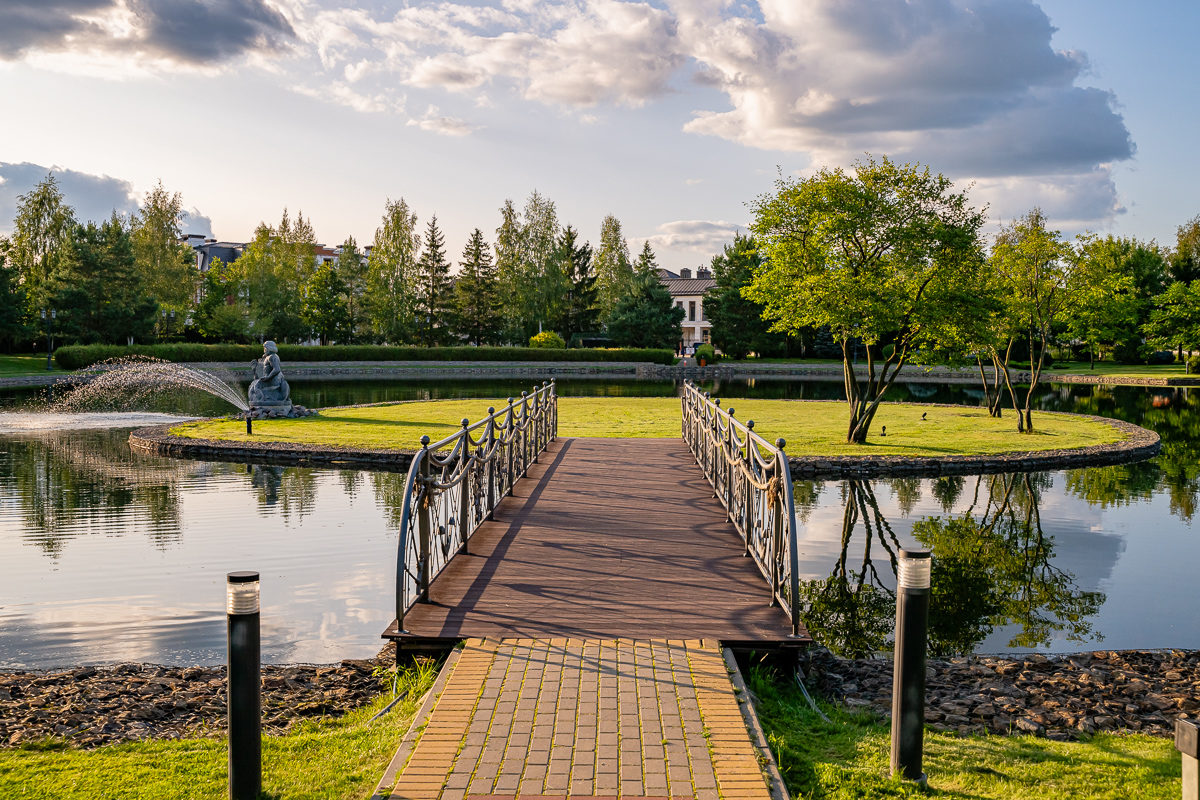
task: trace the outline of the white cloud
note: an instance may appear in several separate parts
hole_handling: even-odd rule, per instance
[[[477,128],[459,118],[441,116],[437,107],[431,105],[420,119],[410,119],[406,125],[418,127],[423,130],[449,136],[459,137],[468,135]]]
[[[636,252],[647,240],[655,251],[666,251],[700,253],[710,256],[719,252],[726,243],[732,242],[735,234],[746,229],[746,225],[724,221],[688,220],[679,220],[657,226],[655,234],[647,237],[633,237],[629,239],[632,252]]]

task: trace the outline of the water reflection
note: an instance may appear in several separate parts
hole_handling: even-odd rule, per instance
[[[842,655],[858,657],[891,647],[895,608],[896,551],[907,544],[927,547],[934,552],[929,640],[931,653],[943,656],[976,652],[990,637],[992,649],[1028,650],[1049,648],[1054,644],[1075,647],[1104,640],[1094,620],[1107,598],[1092,574],[1084,580],[1069,567],[1075,554],[1066,553],[1043,519],[1042,507],[1063,472],[939,478],[935,480],[844,481],[836,484],[837,500],[821,500],[826,487],[815,481],[797,484],[806,520],[806,537],[830,538],[813,512],[823,509],[830,518],[835,505],[841,512],[837,551],[827,577],[805,579],[801,591],[806,625],[817,640]],[[1120,552],[1110,536],[1092,535],[1086,547],[1108,557],[1108,573]],[[1088,480],[1085,470],[1067,474],[1067,488]],[[876,492],[888,491],[886,510]],[[1079,545],[1077,527],[1067,544]],[[1064,520],[1056,515],[1051,525],[1061,528]],[[812,570],[818,566],[810,558],[805,566]]]

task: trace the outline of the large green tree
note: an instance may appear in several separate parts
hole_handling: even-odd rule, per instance
[[[1067,288],[1070,297],[1064,318],[1068,332],[1074,339],[1087,343],[1090,362],[1093,367],[1097,352],[1102,346],[1114,345],[1135,330],[1147,301],[1140,293],[1136,275],[1129,268],[1134,260],[1129,257],[1134,249],[1129,242],[1110,236],[1102,238],[1091,234],[1078,236],[1074,252],[1074,263]]]
[[[1177,228],[1177,238],[1176,245],[1170,255],[1169,262],[1169,270],[1172,278],[1177,282],[1190,283],[1200,276],[1200,214]]]
[[[73,209],[64,202],[64,197],[53,174],[49,174],[33,190],[19,197],[11,242],[10,259],[17,270],[31,311],[45,308],[49,289],[47,284],[51,274],[69,251],[76,224]]]
[[[764,309],[762,305],[749,299],[742,294],[742,289],[752,283],[755,271],[762,268],[762,260],[752,238],[738,233],[732,243],[724,245],[723,252],[712,258],[711,265],[715,285],[704,298],[704,310],[712,325],[712,343],[726,354],[737,359],[745,358],[748,353],[773,354],[784,347],[785,337],[770,330],[770,323],[763,318]]]
[[[349,328],[350,320],[346,299],[346,287],[333,263],[322,263],[311,275],[303,288],[301,314],[303,320],[319,338],[322,345],[327,345]]]
[[[11,243],[9,239],[0,237],[0,339],[7,352],[11,353],[15,343],[27,334],[27,329],[24,321],[26,316],[26,301],[24,287],[20,285],[20,276],[11,257]]]
[[[114,213],[113,217],[99,225],[92,222],[76,226],[68,252],[59,262],[47,282],[49,305],[57,311],[55,330],[66,340],[87,343],[124,344],[152,339],[158,309],[157,304],[148,294],[136,267],[132,238],[123,220]]]
[[[558,305],[560,310],[551,326],[569,343],[574,335],[595,330],[600,313],[597,305],[598,291],[596,287],[597,278],[592,270],[592,249],[589,243],[578,244],[578,232],[569,225],[560,232],[555,257],[558,272],[563,276],[566,291]]]
[[[397,345],[411,341],[415,331],[416,313],[417,262],[420,249],[420,236],[416,229],[418,216],[412,212],[404,198],[395,201],[387,200],[381,226],[376,230],[367,267],[365,304],[373,332],[377,338],[388,344]]]
[[[622,232],[621,224],[615,216],[609,214],[604,217],[601,226],[599,244],[595,251],[593,261],[596,276],[597,300],[600,318],[607,318],[615,307],[620,298],[629,293],[632,287],[633,275],[628,244]]]
[[[201,282],[201,298],[195,312],[196,325],[201,334],[208,339],[220,342],[243,342],[248,337],[250,312],[245,299],[245,292],[239,271],[217,259],[212,261]]]
[[[421,342],[427,346],[445,344],[448,340],[453,302],[449,272],[450,264],[446,258],[444,238],[437,224],[437,218],[434,214],[427,225],[422,252],[417,264],[418,272],[416,306]]]
[[[360,250],[354,237],[350,235],[342,244],[341,251],[336,260],[336,271],[344,286],[344,295],[346,306],[346,324],[343,332],[347,343],[353,344],[360,336],[360,330],[366,320],[365,307],[368,272],[366,259]]]
[[[1200,349],[1200,282],[1174,282],[1166,290],[1154,299],[1154,306],[1143,329],[1150,343],[1156,346],[1179,351]]]
[[[624,347],[665,348],[674,349],[682,337],[682,322],[686,312],[674,303],[670,295],[653,271],[643,270],[636,275],[630,293],[621,298],[608,320],[608,333],[615,343]]]
[[[774,331],[798,334],[803,328],[827,326],[842,349],[846,398],[849,404],[848,443],[864,443],[882,397],[918,349],[936,344],[946,331],[958,325],[961,298],[974,291],[979,267],[979,233],[986,216],[968,205],[965,192],[953,193],[950,181],[919,166],[898,165],[885,157],[878,161],[869,156],[850,171],[823,169],[807,179],[779,178],[774,191],[754,201],[752,231],[764,260],[743,296],[762,305]],[[854,369],[854,340],[865,343],[866,376],[859,376]]]
[[[177,312],[181,317],[186,315],[194,305],[200,276],[196,268],[195,254],[191,246],[180,242],[185,214],[180,193],[169,193],[160,181],[146,197],[139,211],[131,220],[131,232],[136,266],[144,286],[163,308]]]
[[[285,208],[279,225],[275,228],[262,223],[256,228],[254,236],[234,265],[244,286],[251,311],[252,333],[257,336],[285,341],[300,341],[311,335],[311,328],[304,320],[302,314],[303,289],[317,267],[315,254],[316,236],[310,222],[299,213],[294,221]]]
[[[1048,229],[1046,217],[1038,207],[1002,228],[994,241],[991,257],[993,278],[1006,306],[1005,316],[1008,322],[1006,353],[1011,354],[1015,343],[1023,338],[1030,358],[1030,378],[1023,405],[1014,408],[1018,413],[1018,430],[1033,433],[1032,403],[1042,374],[1053,326],[1062,319],[1069,308],[1071,299],[1069,288],[1077,260],[1070,244],[1063,240],[1059,231]]]
[[[497,287],[497,276],[490,249],[480,229],[476,228],[465,246],[460,263],[461,270],[454,287],[455,327],[457,333],[477,345],[494,344],[500,340],[502,323]]]

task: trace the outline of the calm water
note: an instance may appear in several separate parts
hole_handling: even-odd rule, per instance
[[[119,415],[72,417],[70,431],[57,428],[64,420],[31,415],[41,391],[17,391],[0,398],[0,497],[0,667],[41,667],[126,660],[187,664],[220,662],[224,657],[224,574],[235,569],[259,569],[263,575],[263,647],[265,660],[323,662],[375,654],[391,612],[398,505],[403,475],[206,463],[137,456],[125,444],[129,428],[152,420]],[[893,554],[901,545],[931,545],[937,557],[932,643],[941,652],[1200,646],[1200,624],[1191,610],[1200,599],[1200,584],[1193,577],[1200,550],[1192,523],[1199,490],[1200,394],[1183,390],[1072,386],[1047,388],[1040,406],[1124,418],[1157,430],[1164,438],[1164,455],[1138,466],[959,479],[800,483],[795,486],[805,522],[802,573],[808,625],[821,642],[848,655],[887,647],[894,606]],[[293,397],[309,407],[391,400],[460,397],[495,398],[518,394],[530,381],[294,381]],[[707,386],[722,397],[838,398],[840,382],[740,381]],[[673,395],[673,382],[559,381],[562,395]],[[911,384],[893,393],[896,400],[976,403],[980,393],[969,385]],[[214,402],[190,395],[163,398],[156,410],[198,415],[229,412]]]

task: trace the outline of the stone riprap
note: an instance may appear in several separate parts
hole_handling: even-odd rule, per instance
[[[1176,718],[1195,719],[1200,712],[1200,651],[1160,650],[1152,651],[1100,651],[1070,655],[983,656],[928,661],[926,721],[933,729],[963,733],[1033,734],[1061,740],[1097,732],[1134,731],[1164,737],[1173,736]],[[820,647],[808,652],[804,667],[809,685],[853,709],[868,710],[890,718],[894,668],[890,659],[842,660]]]
[[[50,737],[66,738],[75,746],[87,748],[129,740],[168,739],[221,734],[227,727],[225,667],[176,667],[131,663],[44,672],[0,672],[0,747],[12,747]],[[383,689],[380,679],[372,674],[377,665],[392,665],[395,659],[382,654],[375,660],[346,660],[334,665],[263,666],[262,687],[263,727],[267,733],[283,733],[295,720],[340,716],[375,699]]]
[[[309,409],[300,405],[291,405],[286,408],[274,407],[253,407],[248,411],[233,415],[239,419],[244,419],[248,416],[252,419],[270,419],[299,418],[320,415],[316,409]]]
[[[850,479],[867,479],[887,477],[930,477],[1044,471],[1094,467],[1138,462],[1156,456],[1161,448],[1161,439],[1157,433],[1125,421],[1090,415],[1073,414],[1069,416],[1105,423],[1118,431],[1125,438],[1116,442],[1071,449],[1017,452],[1005,454],[946,456],[923,458],[899,456],[789,456],[789,465],[793,480]],[[925,404],[934,407],[956,407],[939,404]],[[1037,412],[1043,416],[1055,412]],[[820,402],[799,400],[790,402]]]

